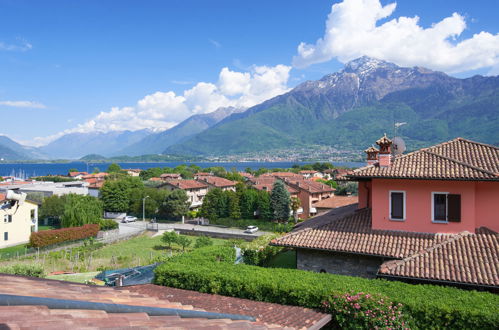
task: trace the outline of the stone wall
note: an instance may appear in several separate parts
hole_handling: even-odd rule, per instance
[[[342,253],[338,253],[326,251],[322,251],[301,249],[297,249],[297,269],[319,272],[325,272],[343,275],[366,277],[367,278],[375,278],[377,271],[384,258]]]

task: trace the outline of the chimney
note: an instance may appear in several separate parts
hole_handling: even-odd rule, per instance
[[[376,164],[378,161],[378,156],[379,150],[377,149],[373,146],[370,147],[364,151],[367,155],[367,164],[370,165]]]
[[[376,141],[376,143],[380,148],[378,158],[380,168],[381,167],[390,167],[391,163],[391,149],[392,141],[387,137],[385,132],[383,137]]]

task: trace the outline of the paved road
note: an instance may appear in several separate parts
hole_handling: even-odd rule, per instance
[[[190,230],[216,233],[234,235],[241,235],[251,237],[256,237],[261,236],[266,234],[270,234],[270,232],[261,231],[251,234],[244,233],[244,230],[235,228],[224,228],[216,226],[195,225],[191,224],[173,223],[158,223],[158,230],[167,230],[171,229],[178,230]],[[120,234],[125,233],[132,231],[143,230],[146,225],[141,221],[130,223],[120,223]]]

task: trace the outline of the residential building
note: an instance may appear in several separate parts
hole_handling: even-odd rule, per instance
[[[313,216],[317,214],[317,210],[315,206],[316,203],[323,200],[331,197],[334,193],[335,189],[329,186],[322,183],[309,180],[305,180],[301,178],[297,179],[288,178],[284,180],[287,185],[297,190],[303,212],[300,216],[302,218],[307,218]]]
[[[0,191],[12,190],[16,192],[29,193],[42,193],[46,197],[54,195],[60,196],[68,194],[88,195],[88,189],[89,183],[84,181],[60,182],[38,181],[31,181],[27,182],[17,182],[0,186]]]
[[[196,180],[201,179],[205,177],[213,176],[213,173],[203,172],[199,172],[195,174],[194,175],[194,179]]]
[[[304,179],[319,178],[323,178],[323,174],[320,172],[313,170],[302,170],[298,172]]]
[[[70,172],[69,174],[69,178],[70,177],[77,180],[80,180],[85,176],[89,174],[86,172]]]
[[[358,196],[343,196],[331,195],[331,197],[324,199],[313,204],[316,210],[318,216],[326,213],[334,209],[350,205],[357,204],[358,202]]]
[[[123,169],[123,171],[125,171],[129,176],[138,177],[142,171],[141,169]]]
[[[341,208],[310,220],[290,234],[272,242],[276,245],[297,248],[297,268],[342,274],[403,280],[415,283],[437,283],[477,289],[497,290],[499,283],[498,268],[499,252],[499,216],[497,204],[499,200],[499,148],[460,138],[402,155],[393,156],[390,139],[385,136],[377,141],[379,149],[372,147],[366,150],[368,157],[368,165],[353,172],[348,177],[359,182],[359,205]]]
[[[223,178],[214,176],[198,176],[197,182],[198,181],[204,183],[208,185],[209,189],[218,188],[222,189],[224,191],[230,190],[232,191],[236,191],[236,184],[237,182]]]
[[[202,204],[205,197],[208,191],[208,185],[204,183],[194,180],[171,179],[167,181],[158,188],[166,189],[171,191],[179,189],[186,191],[189,198],[191,204],[189,208],[194,209],[200,208]]]
[[[4,248],[29,242],[29,239],[32,232],[38,231],[38,204],[26,200],[26,194],[19,194],[10,190],[5,193],[0,194],[0,248]]]

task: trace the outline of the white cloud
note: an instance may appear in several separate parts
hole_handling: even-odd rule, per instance
[[[22,52],[30,50],[33,48],[32,44],[23,39],[20,39],[20,43],[18,44],[9,44],[2,42],[0,42],[0,50],[9,51],[18,51]]]
[[[221,107],[233,106],[243,108],[250,107],[273,97],[289,91],[287,84],[291,67],[283,65],[278,65],[273,67],[263,66],[253,66],[250,72],[236,72],[224,67],[220,72],[217,83],[200,82],[180,95],[176,95],[173,91],[163,92],[159,91],[145,96],[135,106],[121,107],[114,107],[109,111],[102,112],[90,120],[75,127],[47,137],[35,138],[30,145],[41,145],[46,144],[67,133],[104,132],[119,130],[130,130],[149,129],[159,131],[170,128],[192,115],[212,112]]]
[[[0,106],[4,106],[22,108],[34,108],[43,109],[47,107],[43,104],[38,102],[28,101],[0,101]]]
[[[427,28],[419,26],[419,17],[398,17],[377,26],[377,21],[391,16],[395,10],[396,2],[382,7],[380,0],[345,0],[340,3],[334,4],[326,22],[326,30],[324,36],[314,44],[306,44],[302,42],[298,47],[298,55],[293,58],[293,66],[300,68],[306,67],[313,64],[325,62],[335,58],[342,62],[346,62],[361,56],[365,55],[393,62],[405,66],[412,66],[416,65],[451,73],[462,72],[483,68],[490,68],[499,64],[499,34],[493,34],[483,31],[467,39],[457,40],[466,27],[466,20],[456,12]]]
[[[208,39],[208,40],[211,44],[217,48],[221,48],[222,47],[221,43],[217,41],[212,39]]]

